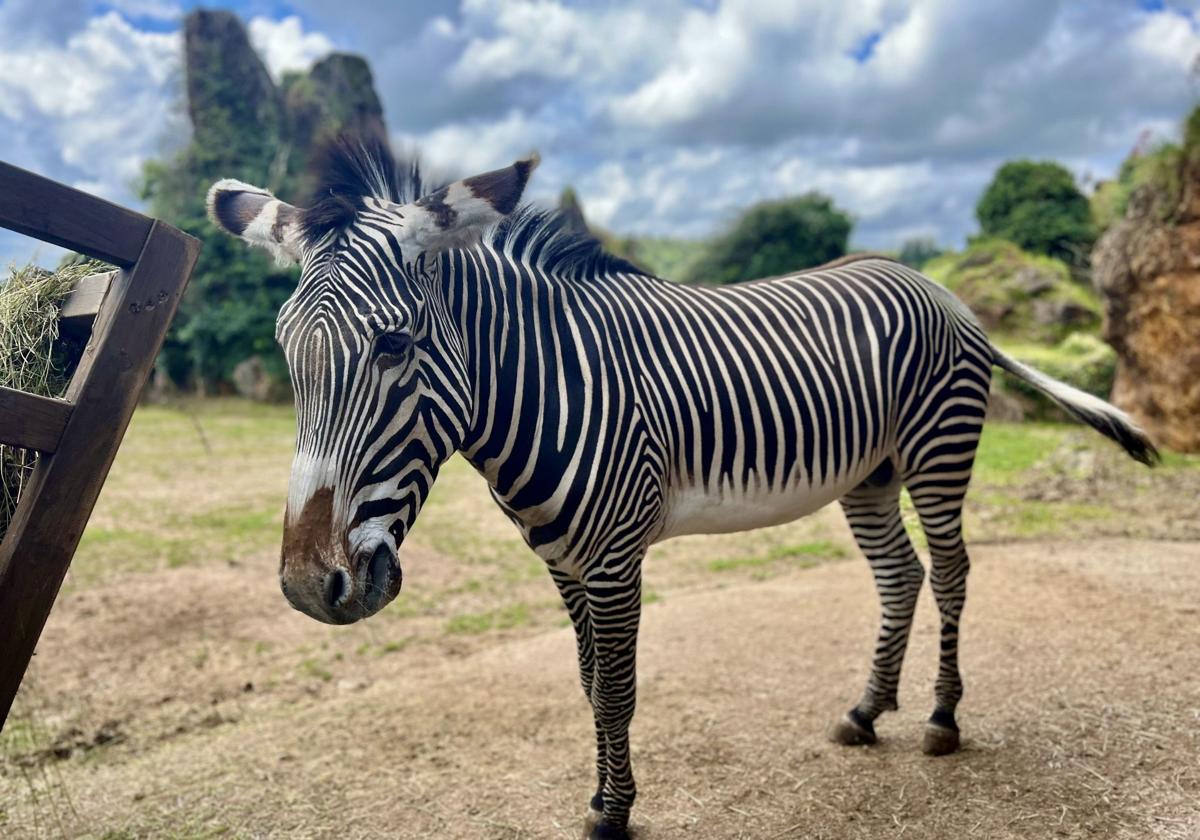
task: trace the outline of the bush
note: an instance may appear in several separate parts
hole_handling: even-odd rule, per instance
[[[1076,185],[1072,174],[1060,164],[1052,162],[1015,161],[1003,164],[977,204],[976,213],[983,235],[1009,240],[1027,251],[1060,259],[1072,265],[1082,265],[1095,238],[1089,202]]]
[[[1094,228],[1100,233],[1124,217],[1131,196],[1139,189],[1146,188],[1153,190],[1155,197],[1153,204],[1155,215],[1167,221],[1178,205],[1182,189],[1180,173],[1183,157],[1183,147],[1172,143],[1162,143],[1146,152],[1136,152],[1123,162],[1116,178],[1098,185],[1090,200],[1090,207]]]
[[[845,254],[852,226],[850,216],[836,208],[829,197],[813,192],[795,198],[758,203],[742,213],[727,232],[710,241],[696,260],[689,267],[686,279],[696,282],[724,284],[779,275],[823,264]]]

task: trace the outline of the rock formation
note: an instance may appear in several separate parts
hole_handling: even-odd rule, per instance
[[[312,150],[332,134],[342,130],[387,135],[383,112],[368,63],[360,56],[337,52],[322,58],[306,73],[287,73],[278,87],[251,45],[244,26],[233,12],[196,10],[187,16],[184,26],[187,108],[193,132],[193,146],[245,169],[262,173],[256,182],[276,188],[283,197],[298,200],[306,193],[305,175]]]
[[[1185,153],[1180,164],[1181,189],[1178,200],[1164,207],[1164,192],[1151,185],[1140,187],[1130,198],[1125,217],[1110,228],[1098,242],[1092,256],[1093,281],[1104,303],[1103,337],[1117,350],[1118,362],[1111,400],[1134,416],[1159,444],[1184,453],[1200,451],[1200,156]]]

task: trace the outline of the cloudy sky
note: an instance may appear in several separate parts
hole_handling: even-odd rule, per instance
[[[973,204],[996,166],[1010,157],[1057,158],[1086,181],[1109,176],[1142,135],[1174,136],[1178,122],[1200,95],[1191,66],[1200,49],[1200,0],[979,0],[668,0],[616,2],[525,0],[405,0],[245,0],[227,5],[241,14],[272,73],[305,66],[332,49],[356,51],[369,57],[395,142],[416,146],[436,165],[461,175],[496,167],[536,147],[545,161],[531,188],[532,197],[548,199],[569,183],[578,189],[590,218],[618,232],[703,236],[753,200],[820,189],[855,216],[855,245],[892,249],[911,236],[932,236],[945,245],[959,245],[974,229]],[[197,4],[172,0],[0,0],[0,158],[134,207],[141,162],[173,144],[187,130],[179,109],[182,14]],[[29,258],[34,242],[0,234],[0,263]],[[58,253],[42,246],[43,262]]]

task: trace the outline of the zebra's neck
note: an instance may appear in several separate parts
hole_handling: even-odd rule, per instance
[[[445,297],[447,311],[461,339],[469,381],[473,382],[472,416],[461,452],[496,488],[503,488],[536,464],[558,464],[573,453],[592,395],[591,378],[597,366],[587,361],[618,349],[598,346],[596,336],[608,333],[602,326],[613,318],[613,289],[630,278],[605,275],[565,277],[482,247],[450,252],[442,256],[440,286]],[[636,294],[646,296],[665,281],[640,277]]]

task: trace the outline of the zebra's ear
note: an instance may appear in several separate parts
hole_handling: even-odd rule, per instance
[[[298,209],[276,198],[266,190],[232,179],[224,179],[213,184],[206,197],[209,218],[221,229],[271,253],[281,266],[300,261],[301,256],[299,220],[300,216]]]
[[[418,200],[406,214],[405,235],[422,251],[432,251],[469,243],[486,227],[499,221],[516,209],[532,172],[541,160],[535,151],[527,157],[501,169],[457,181]]]

